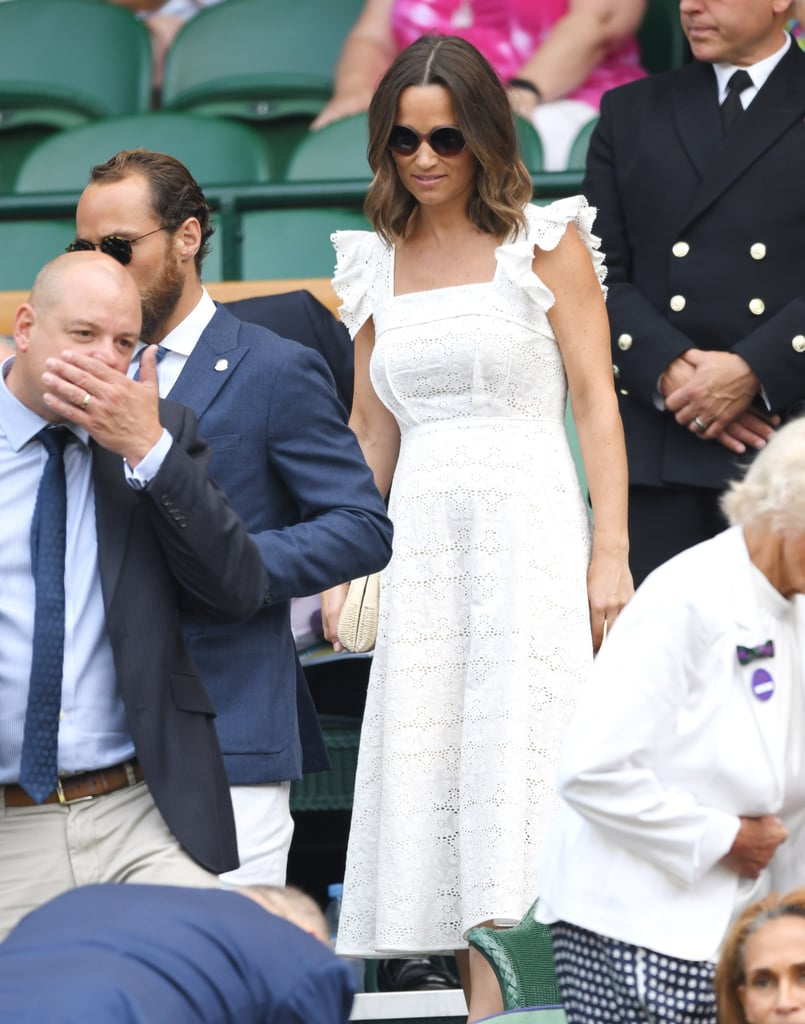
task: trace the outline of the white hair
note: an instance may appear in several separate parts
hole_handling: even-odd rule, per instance
[[[722,508],[730,524],[749,528],[764,526],[775,531],[795,533],[805,532],[805,417],[798,417],[779,429],[768,443],[755,457],[741,480],[733,482],[721,499]]]

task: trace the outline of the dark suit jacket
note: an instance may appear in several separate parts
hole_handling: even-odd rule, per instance
[[[170,397],[195,409],[200,429],[213,451],[211,473],[226,491],[259,548],[268,573],[270,600],[249,622],[219,627],[188,618],[185,631],[192,655],[218,712],[217,726],[230,783],[242,785],[299,778],[303,771],[320,770],[328,764],[315,710],[297,655],[290,626],[290,597],[313,594],[335,584],[382,568],[390,558],[392,529],[383,502],[346,419],[324,360],[315,351],[249,323],[243,323],[220,306],[186,362]]]
[[[724,142],[721,128],[714,70],[701,61],[612,90],[603,96],[600,120],[591,140],[583,192],[598,210],[595,231],[602,237],[609,270],[608,304],[616,379],[625,430],[631,483],[652,486],[667,484],[719,488],[736,472],[737,460],[717,442],[704,443],[652,403],[659,378],[668,364],[691,347],[734,351],[743,357],[760,379],[772,409],[784,415],[794,410],[805,394],[805,52],[793,44]]]
[[[352,1006],[352,970],[319,941],[234,891],[126,884],[85,886],[65,893],[28,914],[0,945],[0,1020],[15,1024],[301,1024],[346,1024]]]
[[[351,408],[354,376],[354,350],[352,341],[346,328],[325,306],[306,290],[295,291],[255,297],[224,303],[227,309],[241,320],[258,324],[283,337],[290,338],[317,351],[324,357],[332,374],[338,395],[348,412]]]
[[[129,727],[150,792],[173,834],[195,859],[216,874],[238,864],[229,793],[213,722],[214,711],[181,635],[180,610],[218,621],[235,621],[252,615],[264,601],[268,583],[260,557],[241,522],[207,474],[210,451],[197,435],[193,413],[171,402],[163,402],[159,416],[175,440],[160,470],[144,490],[136,491],[126,483],[121,458],[93,444],[93,464],[100,571],[108,626],[119,684],[125,704]]]

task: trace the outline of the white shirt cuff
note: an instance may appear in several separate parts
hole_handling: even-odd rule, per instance
[[[167,429],[163,428],[162,436],[135,468],[131,468],[124,459],[124,467],[127,483],[136,490],[145,488],[158,473],[173,443],[173,437]]]

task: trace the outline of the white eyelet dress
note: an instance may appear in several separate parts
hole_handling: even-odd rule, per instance
[[[561,356],[546,315],[554,296],[531,270],[534,246],[550,251],[573,222],[587,245],[601,283],[606,272],[591,229],[595,213],[580,196],[542,207],[528,205],[528,233],[498,248],[493,281],[394,296],[394,252],[372,232],[343,231],[332,236],[338,261],[333,286],[343,302],[339,313],[352,334],[373,317],[376,339],[370,369],[373,387],[401,426],[401,447],[389,503],[395,530],[393,558],[382,576],[379,630],[364,715],[338,940],[338,952],[362,956],[403,956],[463,948],[467,929],[490,919],[514,924],[538,895],[537,855],[557,805],[555,774],[560,743],[592,657],[586,586],[590,541],[589,517],[565,434],[566,380]]]

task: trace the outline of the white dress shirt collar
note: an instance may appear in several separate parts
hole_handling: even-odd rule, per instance
[[[215,314],[216,306],[206,289],[202,289],[202,296],[197,304],[187,317],[163,338],[159,343],[160,347],[167,350],[167,354],[158,367],[159,395],[164,398],[168,396],[179,376],[187,359],[193,351],[201,335]],[[128,375],[133,376],[139,364],[140,354],[146,343],[140,343],[137,348]]]
[[[744,68],[749,74],[752,80],[752,85],[741,92],[741,101],[745,110],[750,104],[792,44],[792,37],[786,32],[781,46],[776,52],[752,65]],[[717,81],[719,104],[723,103],[727,92],[727,84],[733,73],[740,68],[736,65],[725,63],[714,63],[713,66]]]
[[[186,357],[191,354],[200,336],[214,315],[216,310],[215,303],[203,287],[202,296],[194,309],[189,313],[187,317],[162,339],[159,344],[170,351],[175,352]]]

